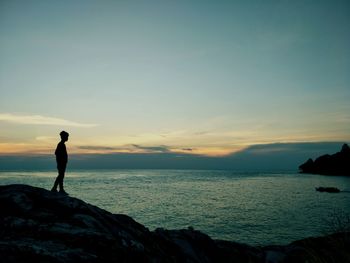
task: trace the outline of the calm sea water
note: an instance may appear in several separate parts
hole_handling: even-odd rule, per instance
[[[294,240],[312,236],[325,234],[333,213],[345,213],[350,212],[350,177],[336,177],[312,175],[303,175],[292,173],[243,173],[228,171],[151,170],[100,170],[98,171],[67,171],[65,182],[66,190],[70,195],[107,210],[113,213],[120,213],[128,215],[152,230],[158,227],[173,229],[185,228],[191,226],[208,234],[213,238],[237,241],[254,245],[285,244]],[[52,187],[56,172],[0,172],[0,185],[19,183],[31,185],[48,189]],[[314,191],[316,186],[330,186],[337,187],[345,191],[337,194],[321,193]]]

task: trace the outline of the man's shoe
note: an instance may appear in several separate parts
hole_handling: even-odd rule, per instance
[[[59,193],[61,194],[68,195],[68,193],[63,190],[60,190]]]
[[[52,188],[51,191],[52,192],[58,193],[56,192],[58,192],[57,189]]]

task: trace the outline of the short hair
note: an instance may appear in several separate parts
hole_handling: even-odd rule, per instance
[[[68,137],[69,135],[70,134],[65,131],[61,131],[60,134],[61,137]]]

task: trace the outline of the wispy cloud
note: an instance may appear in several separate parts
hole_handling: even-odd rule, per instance
[[[131,145],[118,146],[114,146],[92,145],[83,145],[75,147],[78,149],[90,152],[111,153],[167,153],[171,152],[168,146],[163,145],[159,146],[144,146],[136,144],[129,144]]]
[[[111,151],[120,150],[123,148],[116,147],[100,146],[91,146],[88,145],[84,146],[78,146],[77,148],[84,150],[88,150],[103,151]]]
[[[165,153],[170,152],[169,147],[163,145],[159,146],[141,146],[136,144],[132,144],[132,146],[138,149],[152,152],[158,152]]]
[[[182,148],[183,151],[190,151],[190,152],[194,150],[193,148]]]
[[[92,124],[80,123],[63,119],[59,118],[43,116],[39,115],[19,115],[8,113],[0,113],[0,121],[4,121],[18,124],[37,125],[45,125],[64,126],[77,127],[88,128],[97,126],[97,124]]]

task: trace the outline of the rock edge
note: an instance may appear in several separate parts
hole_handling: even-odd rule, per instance
[[[25,185],[0,186],[0,257],[3,262],[53,262],[57,263],[76,262],[307,262],[350,262],[350,253],[346,248],[350,247],[349,233],[339,233],[324,237],[310,238],[294,242],[286,246],[253,247],[248,245],[228,241],[214,240],[205,234],[193,229],[171,230],[159,229],[151,231],[128,216],[119,214],[113,214],[76,198],[50,192],[44,189]]]

